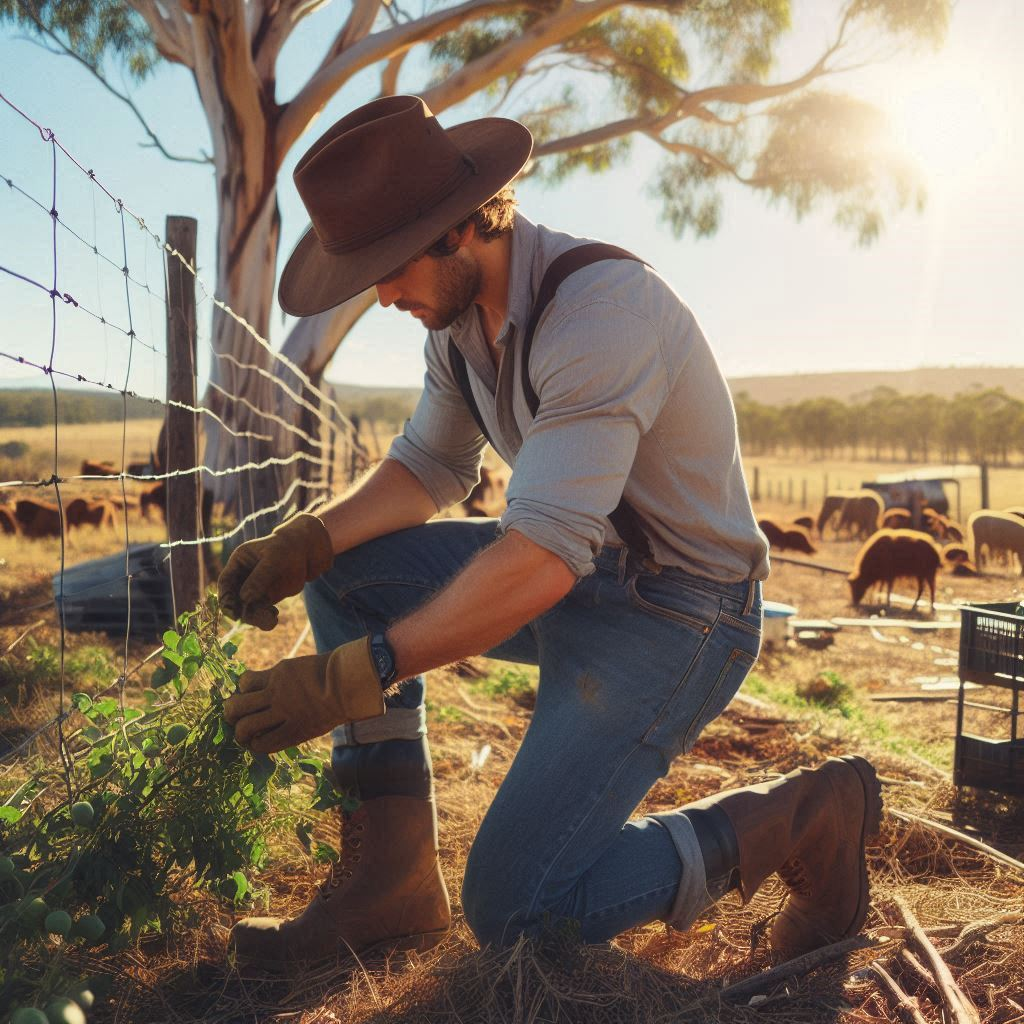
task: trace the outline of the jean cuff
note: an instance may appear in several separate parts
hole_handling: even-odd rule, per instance
[[[706,908],[714,901],[708,891],[704,860],[700,845],[691,822],[684,814],[674,811],[648,816],[667,831],[674,845],[681,864],[681,871],[679,884],[672,907],[664,921],[678,931],[686,931]]]
[[[384,715],[338,726],[332,732],[333,746],[352,746],[368,744],[397,739],[406,740],[418,739],[426,734],[426,710],[424,704],[416,708],[389,708]]]

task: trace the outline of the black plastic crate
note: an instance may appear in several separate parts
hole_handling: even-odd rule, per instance
[[[954,783],[1014,794],[1024,794],[1024,742],[1020,730],[1020,695],[1024,687],[1024,618],[1016,601],[966,606],[961,609],[961,632],[959,658],[959,686],[954,757]],[[1002,738],[983,737],[964,732],[964,707],[1005,712],[1008,718],[1008,733]],[[1011,690],[1010,706],[1005,708],[965,700],[966,681]]]
[[[1019,605],[1015,602],[970,605],[961,608],[961,629],[959,659],[959,673],[962,680],[1016,689],[1024,688],[1024,615],[1017,613]]]

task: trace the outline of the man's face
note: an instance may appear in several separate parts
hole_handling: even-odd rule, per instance
[[[383,307],[394,305],[397,309],[408,312],[430,330],[444,330],[470,308],[480,291],[481,271],[477,260],[467,248],[459,248],[453,255],[445,257],[425,255],[413,259],[376,284],[378,300]]]

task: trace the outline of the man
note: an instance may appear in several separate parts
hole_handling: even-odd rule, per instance
[[[409,312],[427,327],[425,392],[388,457],[347,496],[315,515],[300,515],[234,553],[219,582],[225,609],[265,629],[276,623],[275,602],[303,588],[319,654],[247,674],[225,708],[241,744],[271,752],[334,730],[333,766],[340,785],[357,791],[362,807],[344,820],[342,860],[309,908],[295,920],[255,919],[238,923],[231,938],[240,958],[282,964],[386,947],[425,948],[446,934],[450,905],[438,864],[436,816],[424,722],[424,672],[477,653],[540,666],[540,680],[532,722],[472,846],[462,887],[462,912],[481,944],[506,944],[549,927],[573,927],[584,942],[601,942],[630,927],[660,918],[683,930],[712,902],[734,888],[747,900],[766,877],[778,871],[792,889],[771,933],[776,955],[790,956],[855,933],[865,920],[868,898],[864,843],[880,819],[880,788],[870,764],[855,756],[638,820],[627,820],[639,801],[730,701],[758,654],[767,546],[754,521],[740,463],[734,413],[725,383],[693,315],[655,272],[627,254],[539,227],[515,211],[508,184],[527,162],[532,144],[527,129],[513,121],[489,118],[443,130],[417,97],[389,97],[360,108],[333,126],[299,162],[294,179],[313,222],[283,270],[280,305],[292,314],[312,315],[375,285],[380,304]],[[501,520],[427,520],[466,495],[477,478],[485,436],[514,470]]]

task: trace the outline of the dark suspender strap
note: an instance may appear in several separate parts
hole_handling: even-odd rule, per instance
[[[448,343],[448,351],[450,364],[464,399],[482,434],[489,444],[494,447],[492,439],[485,425],[470,384],[467,364],[465,358],[454,342],[453,338],[449,334]]]
[[[569,250],[552,261],[542,279],[525,331],[520,354],[521,380],[523,390],[531,415],[535,416],[539,408],[539,397],[532,385],[529,374],[529,363],[534,334],[541,317],[563,281],[573,273],[593,263],[615,259],[645,262],[628,251],[606,243],[586,243]],[[635,511],[623,497],[608,517],[621,539],[641,557],[650,558],[652,554],[649,543],[639,524]],[[450,364],[464,399],[482,434],[493,446],[493,442],[485,426],[470,385],[466,360],[449,334],[448,348]]]

